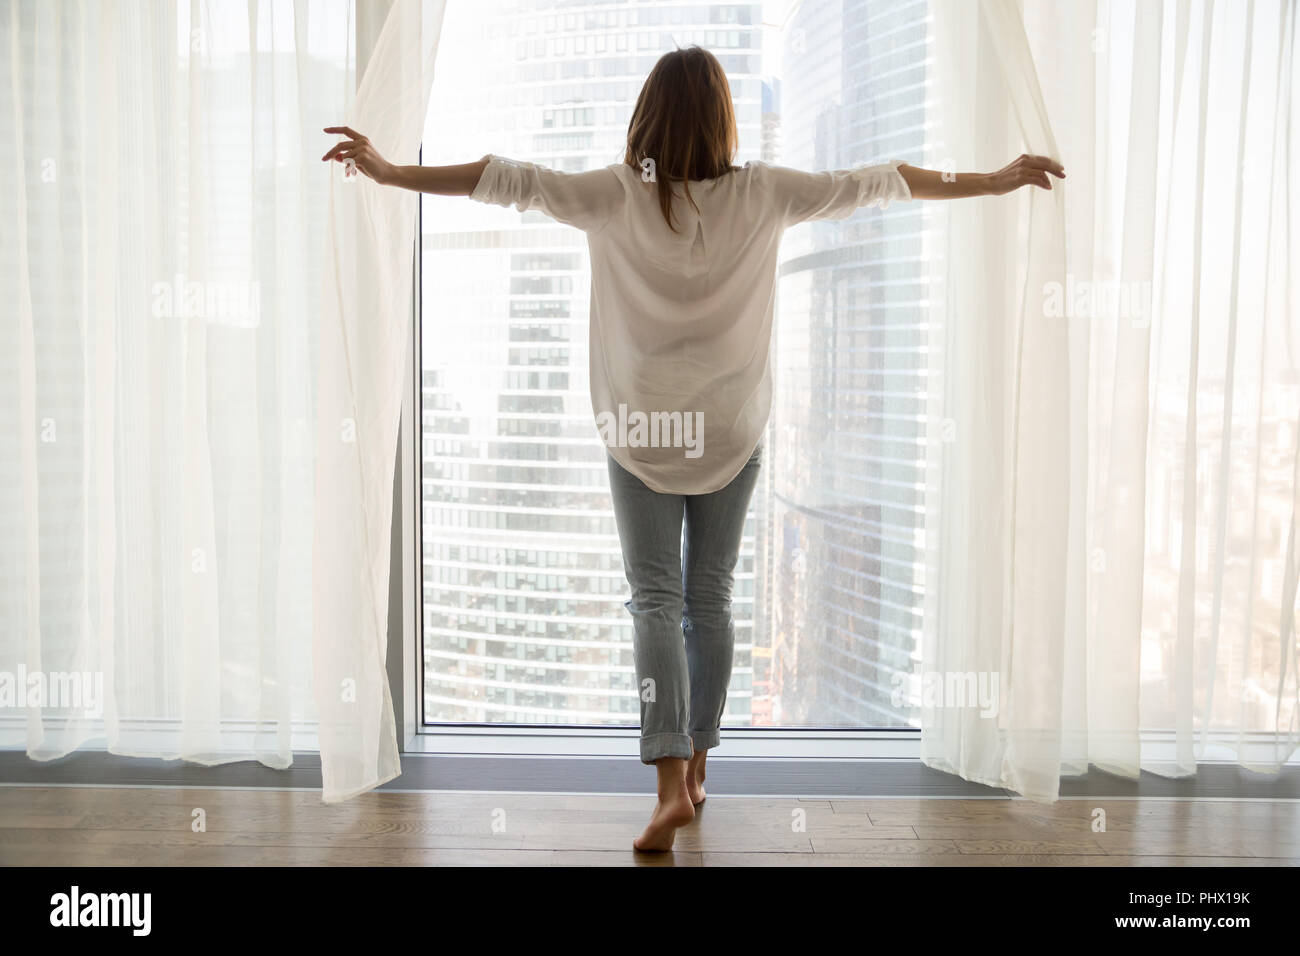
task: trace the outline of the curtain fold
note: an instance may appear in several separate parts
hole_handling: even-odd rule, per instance
[[[411,346],[412,274],[418,196],[412,192],[380,187],[361,177],[348,180],[331,178],[319,370],[314,559],[313,656],[325,801],[343,801],[399,775],[400,767],[394,710],[385,667],[393,484],[406,355]],[[383,155],[415,163],[424,129],[444,6],[440,0],[397,1],[387,17],[364,76],[348,126],[368,136]]]
[[[922,758],[928,765],[1044,801],[1057,798],[1060,776],[1095,768],[1134,778],[1142,768],[1181,777],[1205,759],[1227,759],[1252,769],[1274,773],[1300,743],[1295,619],[1298,373],[1294,225],[1294,4],[1282,2],[1051,3],[984,0],[977,5],[941,2],[934,17],[934,153],[952,168],[997,168],[1023,151],[1059,157],[1069,176],[1052,190],[947,205],[935,214],[928,433],[934,454],[926,486],[929,556],[922,666],[950,689],[978,674],[1001,689],[997,713],[983,713],[942,692],[922,704]]]
[[[388,517],[405,332],[409,327],[415,197],[389,196],[318,161],[332,141],[321,129],[345,120],[368,131],[394,162],[416,162],[443,3],[395,0],[358,90],[358,31],[389,7],[346,0],[110,3],[0,2],[0,131],[9,143],[1,167],[0,296],[10,304],[0,329],[0,536],[0,742],[50,760],[100,740],[112,753],[217,763],[249,759],[286,768],[294,750],[322,748],[329,797],[383,775],[335,768],[372,766],[391,749],[392,719],[382,664],[383,605],[357,603],[367,616],[347,632],[341,615],[320,624],[319,586],[386,594]],[[314,701],[346,655],[359,687],[356,707],[343,713]],[[358,422],[351,459],[337,449],[344,416]],[[352,526],[366,529],[354,551],[342,555]]]

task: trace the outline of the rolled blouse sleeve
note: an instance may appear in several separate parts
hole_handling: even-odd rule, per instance
[[[514,205],[520,212],[536,209],[557,220],[588,232],[600,231],[625,199],[623,185],[613,170],[608,167],[579,173],[569,173],[489,154],[486,158],[488,162],[470,199],[507,207]]]
[[[853,169],[812,173],[779,166],[769,167],[773,198],[787,227],[809,220],[846,218],[858,208],[875,205],[886,208],[892,200],[911,200],[912,196],[906,181],[898,170],[904,160],[892,160],[886,164],[858,167]]]

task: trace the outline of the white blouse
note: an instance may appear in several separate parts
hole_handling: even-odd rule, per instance
[[[492,155],[470,199],[542,212],[587,233],[592,277],[590,309],[590,388],[597,429],[614,459],[656,493],[705,494],[726,487],[756,450],[769,416],[772,394],[769,348],[773,324],[778,247],[785,228],[810,219],[845,218],[859,207],[913,198],[895,159],[887,164],[833,172],[810,173],[754,161],[717,179],[690,183],[698,213],[674,186],[674,232],[665,224],[651,172],[621,164],[581,173],[565,173]]]

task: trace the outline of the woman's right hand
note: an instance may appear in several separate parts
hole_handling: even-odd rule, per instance
[[[379,154],[368,138],[345,126],[324,128],[324,133],[348,136],[348,140],[335,145],[322,157],[322,161],[334,160],[345,163],[350,159],[355,169],[344,175],[354,175],[357,168],[378,184],[384,184],[391,181],[396,168]]]
[[[1002,195],[1027,185],[1033,185],[1048,190],[1052,188],[1048,174],[1065,179],[1064,167],[1059,163],[1047,157],[1024,154],[1002,169],[988,175],[988,192],[993,195]]]

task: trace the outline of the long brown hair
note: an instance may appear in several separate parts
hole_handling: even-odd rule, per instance
[[[738,149],[738,135],[728,80],[720,63],[712,53],[695,45],[664,54],[652,69],[641,90],[629,124],[625,163],[641,170],[644,159],[652,161],[660,205],[666,222],[672,230],[672,183],[683,182],[686,198],[699,211],[690,193],[689,181],[714,179],[734,170],[732,163]]]

